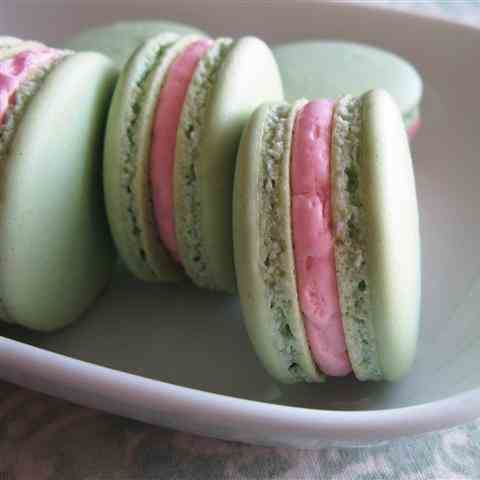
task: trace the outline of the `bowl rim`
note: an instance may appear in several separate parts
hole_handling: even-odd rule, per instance
[[[313,438],[321,432],[323,437],[342,442],[373,442],[422,434],[454,427],[476,419],[480,411],[480,387],[443,399],[410,406],[379,410],[355,411],[342,411],[281,405],[223,395],[173,384],[94,364],[49,351],[11,339],[0,337],[0,363],[3,367],[1,376],[14,383],[77,403],[152,423],[158,423],[142,413],[138,407],[140,403],[146,412],[161,408],[162,423],[168,423],[168,416],[190,416],[193,426],[198,418],[208,420],[214,418],[217,423],[228,425],[234,432],[237,426],[243,430],[255,429],[259,424],[268,433],[278,435],[298,429],[304,437]],[[103,392],[99,403],[98,392]],[[113,409],[111,402],[117,402]]]
[[[321,433],[323,437],[345,442],[369,442],[417,435],[454,427],[474,420],[480,416],[480,387],[445,398],[415,405],[381,410],[353,411],[342,411],[281,405],[223,395],[182,386],[140,376],[83,361],[14,340],[0,336],[0,376],[13,383],[95,408],[99,408],[155,424],[154,408],[160,410],[163,419],[179,415],[191,417],[193,426],[197,416],[207,423],[213,418],[230,429],[255,430],[260,424],[267,434],[278,435],[298,428],[304,437],[313,439]],[[480,37],[480,28],[459,21],[420,13],[405,12],[383,6],[329,3],[321,3],[317,0],[297,0],[296,5],[314,5],[321,9],[339,9],[378,15],[394,15],[407,21],[440,24],[446,28],[471,32]],[[152,413],[147,415],[134,411],[139,403]],[[291,0],[276,0],[276,5],[292,7]],[[77,0],[59,1],[62,5],[73,4]],[[203,0],[207,3],[219,4],[222,0]],[[117,406],[107,408],[107,403],[117,401]],[[106,392],[98,403],[99,391]],[[50,0],[51,5],[58,0]]]

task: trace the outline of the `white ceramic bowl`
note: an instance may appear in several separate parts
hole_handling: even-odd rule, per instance
[[[52,335],[31,334],[8,327],[0,341],[0,375],[5,379],[80,403],[149,422],[206,435],[260,444],[312,447],[328,444],[364,444],[447,428],[480,416],[480,290],[479,219],[480,139],[478,103],[480,31],[453,23],[378,9],[304,1],[240,1],[143,2],[101,1],[92,2],[45,0],[40,7],[34,0],[0,4],[0,31],[52,42],[88,26],[123,18],[169,17],[197,25],[215,35],[253,33],[273,43],[312,37],[339,38],[364,42],[390,49],[413,61],[426,81],[423,114],[424,125],[413,145],[420,208],[423,245],[423,310],[419,352],[413,373],[399,384],[356,384],[343,380],[320,385],[280,386],[272,382],[255,359],[243,327],[237,299],[198,291],[193,288],[143,285],[119,274],[114,286],[85,319],[71,328]]]

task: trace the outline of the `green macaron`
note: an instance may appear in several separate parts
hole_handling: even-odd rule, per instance
[[[341,327],[347,358],[358,380],[398,380],[410,370],[415,356],[420,310],[420,245],[418,211],[411,155],[400,111],[392,97],[385,91],[375,90],[358,97],[345,96],[335,101],[331,116],[331,128],[326,145],[330,152],[330,166],[326,173],[330,188],[329,206],[323,207],[322,213],[331,225],[331,244],[334,254],[333,271],[338,299]],[[322,381],[325,373],[315,359],[306,326],[307,313],[303,310],[296,258],[300,247],[294,241],[292,171],[294,159],[292,151],[300,113],[309,102],[303,101],[267,104],[256,110],[245,129],[239,149],[235,178],[233,212],[235,258],[238,286],[246,327],[257,355],[273,377],[284,383]],[[308,295],[315,300],[318,310],[329,311],[328,298],[312,291]],[[323,127],[315,127],[311,137],[315,142]],[[329,327],[316,326],[329,338]],[[326,200],[318,193],[321,203]]]
[[[420,106],[423,88],[421,77],[413,65],[396,54],[374,47],[357,43],[334,41],[305,41],[277,46],[274,51],[282,76],[287,100],[292,101],[298,98],[328,98],[335,99],[345,94],[360,95],[371,89],[384,89],[390,93],[396,101],[402,113],[405,125],[411,137],[418,130],[420,119]]]
[[[170,32],[183,35],[190,34],[203,34],[202,31],[192,26],[177,22],[165,20],[135,20],[115,23],[85,30],[78,34],[68,39],[63,43],[63,47],[76,50],[98,51],[111,58],[117,66],[122,67],[136,48],[149,38],[156,35],[166,32]]]
[[[77,53],[50,49],[34,42],[17,41],[0,44],[3,81],[0,85],[0,94],[6,102],[1,109],[0,132],[1,193],[0,238],[0,295],[3,319],[32,329],[48,331],[64,326],[82,315],[106,286],[111,276],[114,254],[102,201],[101,156],[105,121],[116,78],[116,71],[109,59],[97,53]]]
[[[283,97],[280,75],[272,53],[265,43],[256,38],[247,37],[236,40],[224,38],[213,40],[203,36],[181,36],[174,34],[163,34],[150,39],[137,49],[122,71],[114,95],[108,119],[104,160],[104,186],[106,207],[113,237],[124,263],[135,276],[147,281],[170,281],[182,278],[184,271],[200,287],[226,291],[235,291],[231,219],[232,192],[237,146],[244,126],[253,110],[264,101],[280,101]],[[173,130],[172,171],[165,177],[152,177],[151,171],[153,138],[168,126],[170,117],[158,124],[157,118],[160,102],[173,68],[199,43],[208,43],[208,48],[199,58],[186,85],[177,126]],[[156,220],[152,189],[153,184],[162,186],[162,182],[172,190],[171,208],[167,213],[174,219],[174,235],[178,250],[174,255],[167,247]]]

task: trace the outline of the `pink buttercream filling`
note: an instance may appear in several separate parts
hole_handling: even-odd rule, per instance
[[[291,165],[292,223],[297,289],[308,342],[315,362],[321,371],[330,376],[344,376],[351,372],[351,366],[347,352],[338,295],[335,264],[333,224],[331,214],[330,155],[334,102],[327,100],[309,102],[297,115],[294,129]]]
[[[46,64],[55,58],[61,55],[61,51],[45,47],[32,50],[24,51],[2,61],[0,61],[0,124],[4,123],[5,114],[9,106],[14,105],[16,101],[16,92],[20,85],[28,76],[31,71]]]
[[[174,169],[177,129],[179,125],[182,108],[185,101],[188,88],[198,63],[212,45],[213,41],[209,39],[202,39],[191,44],[182,52],[169,68],[165,83],[161,90],[156,108],[150,157],[150,179],[152,191],[155,220],[162,242],[173,257],[180,262],[175,231],[174,206]]]
[[[412,140],[417,134],[421,126],[421,120],[418,120],[416,121],[408,127],[407,131],[409,139]]]

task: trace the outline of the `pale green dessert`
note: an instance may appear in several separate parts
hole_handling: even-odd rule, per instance
[[[122,71],[114,96],[109,116],[105,146],[104,173],[105,200],[113,237],[124,263],[135,276],[148,281],[166,281],[180,279],[183,271],[200,287],[232,292],[236,288],[233,258],[231,219],[232,191],[237,146],[244,126],[253,110],[263,102],[283,99],[280,75],[270,49],[259,39],[247,37],[236,40],[222,38],[215,40],[200,36],[180,36],[164,34],[147,40],[133,55]],[[172,178],[151,178],[151,167],[157,164],[157,150],[153,150],[153,138],[172,126],[170,117],[157,123],[159,99],[170,85],[167,80],[173,67],[188,59],[197,43],[204,44],[205,52],[201,54],[186,85],[181,102],[178,123],[173,125],[175,139]],[[172,252],[167,246],[157,221],[154,188],[170,188],[171,183],[173,204],[168,214],[174,217],[175,241],[179,250]]]
[[[94,28],[88,29],[68,39],[63,43],[63,47],[74,50],[95,51],[101,52],[112,59],[118,67],[122,67],[136,48],[140,46],[144,41],[153,36],[168,32],[184,35],[191,34],[204,34],[202,31],[192,26],[177,22],[165,20],[135,20],[115,23]]]
[[[391,94],[399,106],[405,125],[411,137],[415,134],[420,122],[420,107],[423,90],[422,79],[413,65],[397,55],[382,49],[356,43],[324,40],[326,41],[308,41],[279,45],[273,49],[281,72],[287,100],[291,101],[304,97],[310,99],[324,98],[335,99],[347,94],[358,96],[372,89],[384,89]]]
[[[0,61],[16,68],[5,68],[10,81],[1,84],[2,94],[10,100],[0,115],[0,162],[2,169],[0,232],[0,294],[4,319],[32,329],[47,331],[62,327],[79,318],[106,287],[110,279],[114,258],[114,252],[103,207],[100,169],[105,120],[117,73],[109,59],[97,53],[79,53],[50,49],[35,42],[9,41],[0,55]]]
[[[419,222],[414,177],[408,140],[399,109],[390,95],[384,91],[374,90],[359,97],[345,96],[336,101],[331,114],[330,166],[327,173],[331,187],[331,225],[332,241],[334,253],[333,274],[336,280],[345,350],[356,378],[360,380],[398,380],[410,370],[414,360],[419,326],[421,280]],[[281,383],[322,381],[325,377],[313,353],[310,335],[306,327],[307,318],[302,308],[293,231],[293,203],[291,189],[291,165],[296,118],[308,102],[303,100],[292,103],[267,104],[256,110],[245,129],[239,149],[235,179],[233,216],[235,260],[239,292],[246,326],[256,353],[269,373]],[[319,309],[329,308],[324,302],[332,299],[323,295],[316,304]],[[312,130],[315,139],[322,135],[320,126]]]

